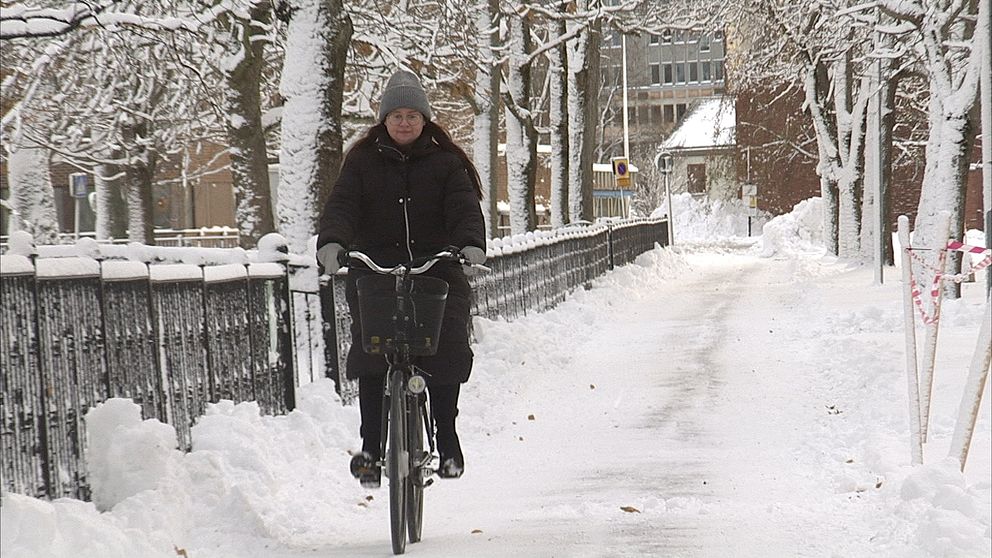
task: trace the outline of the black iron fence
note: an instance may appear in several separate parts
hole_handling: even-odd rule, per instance
[[[142,407],[143,418],[155,418],[175,426],[180,447],[190,449],[190,426],[209,403],[225,399],[258,402],[263,412],[277,414],[293,408],[295,395],[286,267],[276,263],[214,266],[167,265],[135,266],[133,262],[106,262],[83,258],[38,258],[28,263],[16,261],[17,256],[4,256],[0,294],[0,354],[4,361],[0,378],[0,471],[4,490],[40,497],[89,497],[83,455],[86,439],[83,418],[88,409],[111,397],[129,398]]]
[[[323,277],[319,289],[291,287],[290,283],[315,284],[316,271],[311,266],[283,262],[216,265],[151,265],[135,262],[86,258],[32,258],[4,255],[0,285],[0,482],[4,490],[40,497],[89,497],[84,458],[86,439],[84,413],[109,397],[129,398],[142,407],[143,418],[155,418],[175,427],[181,449],[190,449],[190,429],[210,401],[257,401],[263,414],[282,414],[294,408],[298,365],[312,371],[323,366],[324,374],[334,379],[344,402],[357,399],[357,383],[343,379],[344,359],[350,346],[350,316],[345,302],[343,276]],[[571,291],[588,283],[614,266],[626,264],[656,244],[668,245],[666,222],[662,220],[638,220],[609,225],[544,232],[494,242],[495,256],[487,262],[493,272],[472,276],[474,315],[511,320],[556,306]]]

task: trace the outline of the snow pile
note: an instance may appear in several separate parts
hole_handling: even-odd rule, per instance
[[[93,503],[102,511],[106,511],[128,498],[143,491],[156,489],[180,464],[183,454],[178,449],[175,428],[154,419],[142,421],[140,406],[127,399],[114,398],[98,405],[86,415],[88,443],[87,458]]]
[[[761,248],[761,256],[770,257],[775,255],[814,254],[824,254],[823,244],[822,221],[822,198],[815,197],[803,201],[796,205],[790,213],[775,217],[765,224],[762,231]]]
[[[715,200],[686,193],[672,195],[672,211],[675,216],[673,223],[675,241],[676,245],[687,243],[697,246],[715,246],[730,241],[731,245],[739,245],[748,243],[748,210],[743,201],[737,199],[725,200]],[[751,218],[751,231],[754,235],[770,217],[762,211],[759,215]],[[650,214],[653,219],[667,216],[667,204],[663,203]]]

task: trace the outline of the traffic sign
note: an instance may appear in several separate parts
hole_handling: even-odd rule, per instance
[[[758,192],[757,185],[752,183],[746,183],[742,185],[742,199],[745,204],[748,216],[756,216],[758,208]]]
[[[630,175],[629,162],[626,157],[614,157],[612,160],[613,169],[617,186],[621,188],[628,187],[630,186]]]
[[[85,198],[88,194],[88,175],[85,173],[73,173],[69,175],[71,196],[75,198]]]
[[[655,158],[655,167],[661,172],[665,174],[669,174],[673,171],[674,165],[674,160],[672,154],[667,151],[662,151],[657,154]]]

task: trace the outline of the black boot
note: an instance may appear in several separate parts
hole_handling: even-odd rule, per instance
[[[437,449],[440,456],[440,464],[437,475],[442,478],[458,478],[464,473],[464,459],[455,425],[458,412],[457,406],[460,385],[429,385],[432,411],[435,420]]]
[[[378,464],[378,458],[368,452],[363,451],[353,455],[350,464],[350,470],[352,475],[359,480],[361,485],[366,488],[379,488],[381,485],[381,468]]]

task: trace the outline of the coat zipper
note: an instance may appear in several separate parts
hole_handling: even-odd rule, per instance
[[[406,248],[410,262],[414,259],[411,245],[409,217],[407,209],[407,205],[409,200],[409,196],[404,196],[401,200],[401,204],[403,208],[404,223],[406,244]],[[409,169],[407,164],[410,158],[401,151],[391,146],[387,145],[379,144],[380,148],[387,148],[393,150],[398,154],[403,165],[405,188],[407,194],[409,191],[409,180],[408,173]]]

